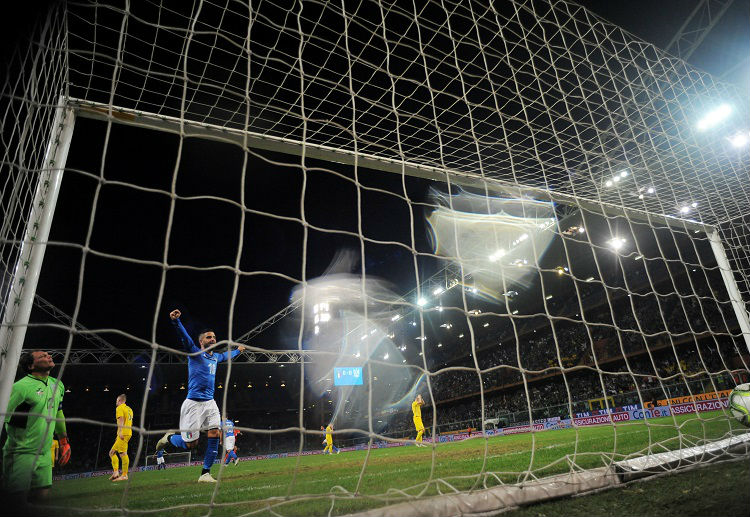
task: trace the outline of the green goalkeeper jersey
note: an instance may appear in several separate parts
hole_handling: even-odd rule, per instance
[[[11,414],[15,412],[24,412],[40,414],[54,418],[62,408],[62,402],[65,389],[63,383],[54,378],[50,377],[43,381],[31,375],[27,375],[13,384],[5,422],[5,428],[7,435],[7,439],[2,451],[6,453],[33,453],[50,451],[55,427],[55,420],[48,422],[43,416]]]

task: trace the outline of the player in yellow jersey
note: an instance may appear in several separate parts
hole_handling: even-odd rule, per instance
[[[421,414],[421,406],[425,403],[420,393],[416,398],[412,404],[413,420],[417,432],[416,441],[416,446],[421,447],[426,446],[422,443],[422,439],[425,429],[422,421]]]
[[[332,424],[327,424],[329,425],[325,428],[325,439],[323,442],[326,446],[323,451],[323,454],[332,454],[334,449],[336,449],[336,454],[340,454],[340,449],[334,446],[333,445],[333,441],[332,436],[333,428]],[[321,425],[321,430],[324,430],[324,429]]]
[[[53,439],[51,448],[52,466],[54,467],[58,464],[59,454],[59,444],[58,440],[54,439]]]
[[[132,435],[132,429],[133,411],[126,403],[126,394],[120,394],[116,400],[117,438],[109,453],[113,469],[113,473],[110,477],[110,481],[124,481],[128,479],[129,458],[127,452],[128,442]],[[118,467],[118,456],[121,469],[121,473]]]

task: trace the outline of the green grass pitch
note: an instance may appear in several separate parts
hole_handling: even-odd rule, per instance
[[[629,456],[655,452],[701,444],[705,440],[726,438],[732,430],[745,429],[719,411],[679,416],[620,423],[614,425],[475,439],[423,448],[411,446],[348,452],[337,455],[317,455],[242,462],[223,468],[219,485],[197,483],[200,466],[132,473],[129,483],[112,483],[105,477],[60,481],[54,484],[49,502],[55,515],[119,515],[125,507],[129,514],[189,516],[207,514],[212,504],[211,515],[339,515],[403,501],[406,497],[427,496],[442,493],[523,481],[529,469],[538,477],[568,472],[573,464],[580,468],[600,467]],[[213,477],[219,477],[219,466],[212,468]]]

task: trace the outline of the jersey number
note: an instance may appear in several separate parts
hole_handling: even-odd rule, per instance
[[[209,370],[209,374],[211,375],[215,375],[216,373],[216,364],[214,363],[210,363],[208,364]]]

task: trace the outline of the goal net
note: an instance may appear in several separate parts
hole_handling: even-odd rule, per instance
[[[748,432],[727,410],[727,395],[734,386],[750,381],[750,207],[747,96],[568,1],[294,2],[154,2],[68,2],[48,12],[11,61],[3,88],[0,260],[3,269],[0,402],[5,410],[21,350],[49,347],[65,389],[65,413],[74,456],[67,472],[93,471],[115,437],[114,397],[125,393],[136,417],[129,452],[133,474],[123,488],[68,498],[85,479],[55,481],[56,507],[160,511],[216,505],[233,514],[346,514],[400,503],[425,514],[495,511],[524,502],[612,486],[647,472],[669,472],[748,455]],[[140,490],[163,479],[137,469],[154,465],[154,444],[166,432],[179,432],[180,406],[188,394],[188,354],[179,343],[167,315],[176,308],[195,342],[205,328],[216,332],[218,353],[244,345],[243,353],[218,366],[214,395],[223,419],[234,420],[240,464],[213,467],[218,485],[195,485],[201,466],[172,469],[176,481],[157,491]],[[336,455],[321,457],[329,423]],[[201,461],[208,442],[203,432],[192,459]]]

